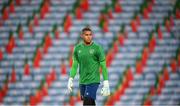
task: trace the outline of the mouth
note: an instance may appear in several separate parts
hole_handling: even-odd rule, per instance
[[[86,41],[87,44],[90,44],[91,42],[90,38],[89,40],[88,38]]]

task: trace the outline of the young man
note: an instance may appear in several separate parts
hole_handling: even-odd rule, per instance
[[[83,41],[75,46],[73,56],[73,63],[72,68],[70,72],[70,77],[68,81],[68,88],[69,92],[72,92],[73,82],[73,78],[75,77],[77,70],[79,64],[79,70],[80,82],[79,80],[80,88],[81,98],[83,101],[83,105],[95,105],[96,95],[97,90],[100,83],[100,73],[99,68],[101,65],[103,77],[104,81],[103,82],[103,87],[101,91],[102,96],[106,96],[110,95],[110,92],[108,78],[108,72],[107,72],[105,56],[102,47],[92,41],[92,30],[88,27],[86,27],[82,29],[81,39],[82,37]]]

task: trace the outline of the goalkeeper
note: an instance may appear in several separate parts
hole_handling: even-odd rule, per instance
[[[100,73],[99,68],[101,65],[103,77],[104,81],[103,82],[103,87],[101,91],[102,96],[106,96],[110,95],[110,92],[108,78],[108,74],[106,66],[106,62],[104,53],[102,47],[92,41],[92,30],[88,27],[86,27],[82,29],[81,37],[83,40],[84,41],[80,43],[75,46],[73,54],[73,63],[72,68],[70,72],[70,76],[68,82],[68,88],[69,92],[72,92],[73,82],[73,80],[77,72],[77,68],[79,67],[79,73],[80,79],[79,79],[81,98],[83,101],[83,105],[95,105],[96,95],[96,93],[100,83]]]

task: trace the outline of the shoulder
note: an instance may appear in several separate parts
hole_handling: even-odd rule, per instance
[[[101,45],[95,42],[93,42],[93,45],[96,47],[101,47]]]
[[[75,48],[77,48],[81,46],[82,44],[83,43],[79,43],[75,45]]]
[[[94,42],[94,44],[93,44],[96,49],[101,50],[102,49],[102,45],[99,44]]]
[[[83,46],[81,42],[77,44],[76,44],[74,48],[74,50],[76,50],[82,47]]]

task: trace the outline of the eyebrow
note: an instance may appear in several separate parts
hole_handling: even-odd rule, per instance
[[[92,35],[92,33],[88,34],[84,34],[87,35]]]

